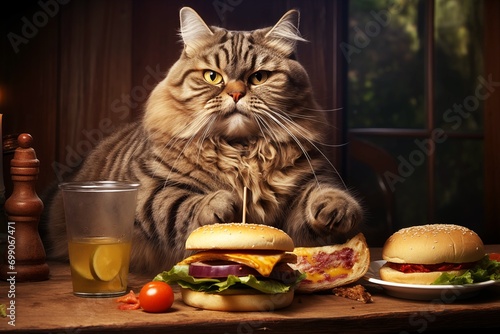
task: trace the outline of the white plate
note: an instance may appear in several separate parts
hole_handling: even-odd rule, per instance
[[[367,281],[382,287],[387,294],[399,298],[418,300],[439,300],[444,303],[451,303],[455,300],[473,297],[481,290],[498,282],[492,280],[479,283],[460,285],[428,285],[406,284],[389,282],[380,279],[379,272],[380,267],[387,262],[383,260],[371,262],[370,266],[364,277]]]

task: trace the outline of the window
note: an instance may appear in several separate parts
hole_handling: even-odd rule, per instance
[[[366,142],[388,153],[396,170],[384,172],[382,176],[393,196],[395,210],[392,231],[407,226],[441,222],[463,225],[481,233],[483,228],[484,206],[484,137],[484,102],[491,92],[483,62],[483,2],[454,0],[418,1],[352,0],[349,6],[348,35],[342,50],[347,60],[347,121],[350,139]],[[375,230],[385,220],[379,211],[381,196],[374,191],[377,180],[367,166],[350,159],[348,177],[349,183],[362,192],[368,208],[366,224]]]

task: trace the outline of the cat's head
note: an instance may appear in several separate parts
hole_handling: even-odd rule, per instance
[[[310,141],[319,140],[319,130],[324,123],[323,115],[319,111],[313,99],[311,86],[306,71],[294,58],[296,43],[304,40],[298,32],[299,12],[295,10],[288,11],[274,26],[251,31],[232,31],[217,27],[209,27],[193,9],[185,7],[180,12],[181,27],[180,32],[184,46],[180,59],[172,66],[166,77],[153,91],[148,101],[144,122],[146,128],[155,140],[163,138],[220,138],[227,141],[261,137],[273,142]]]

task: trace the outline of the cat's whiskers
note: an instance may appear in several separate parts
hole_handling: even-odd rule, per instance
[[[187,124],[174,133],[171,137],[169,141],[164,144],[162,150],[169,150],[170,147],[176,147],[178,142],[188,139],[172,164],[169,172],[165,178],[164,185],[166,185],[170,178],[177,163],[182,156],[185,151],[201,131],[204,128],[204,133],[208,133],[210,127],[213,123],[215,119],[214,117],[196,117],[195,120]],[[186,133],[192,133],[191,137],[185,138],[179,134]],[[161,166],[160,165],[153,170],[153,175],[156,175],[157,171]],[[161,152],[159,153],[158,158],[163,160]],[[161,128],[156,131],[161,133]]]
[[[266,141],[267,143],[272,142],[277,146],[276,148],[278,152],[283,150],[282,146],[282,142],[276,138],[275,134],[272,128],[266,121],[264,117],[258,114],[253,114],[256,121],[262,134],[262,136]],[[272,138],[270,140],[268,136]]]
[[[256,122],[262,135],[262,136],[266,142],[266,143],[273,142],[278,143],[278,145],[281,145],[279,141],[277,140],[276,139],[272,130],[265,121],[262,116],[259,115],[255,113],[252,115]],[[266,134],[268,134],[272,137],[271,141]],[[265,129],[270,130],[266,132]]]
[[[297,112],[293,112],[287,111],[286,117],[294,123],[294,119],[301,119],[313,122],[335,129],[337,129],[337,127],[333,125],[328,121],[319,119],[317,115],[311,114],[306,114]],[[301,107],[301,110],[304,110],[316,112],[325,112],[341,110],[343,108],[333,109],[321,109],[309,108]],[[330,144],[322,142],[316,141],[315,142],[323,146],[334,147],[341,147],[347,144]]]
[[[273,137],[273,141],[279,146],[281,146],[281,141],[277,138],[272,126],[268,124],[266,118],[268,118],[283,129],[294,141],[303,153],[319,186],[319,181],[313,166],[311,158],[309,154],[301,142],[285,124],[289,124],[293,126],[301,136],[320,152],[321,152],[304,134],[303,128],[296,124],[290,116],[286,113],[273,111],[266,103],[258,99],[253,100],[254,115],[257,120],[261,120],[258,123],[264,137],[267,138],[265,133],[260,125],[261,123],[265,128],[269,129],[268,133]],[[272,115],[274,115],[286,122],[284,123]],[[331,164],[324,154],[323,155],[330,164]]]
[[[326,145],[322,143],[314,141],[308,138],[306,129],[294,122],[292,118],[283,112],[275,111],[269,108],[265,109],[261,109],[267,116],[288,133],[291,138],[295,141],[304,154],[309,164],[319,186],[319,182],[316,176],[313,165],[312,165],[310,156],[301,142],[298,138],[292,131],[293,130],[299,134],[300,134],[302,138],[308,142],[314,149],[318,151],[333,169],[335,173],[339,178],[345,188],[347,189],[347,185],[346,185],[337,169],[320,148],[316,144]],[[288,124],[292,129],[289,129],[287,126]]]
[[[203,130],[203,131],[199,137],[198,142],[198,151],[197,155],[196,162],[198,162],[202,152],[203,148],[203,144],[209,136],[210,134],[210,130],[217,119],[217,116],[212,114],[213,115],[210,115],[209,119],[206,123],[206,125]]]
[[[334,164],[331,161],[326,155],[318,146],[319,145],[334,147],[342,146],[345,144],[337,145],[330,145],[326,143],[321,142],[308,139],[306,135],[302,136],[308,141],[310,145],[316,149],[332,168],[335,173],[338,177],[339,179],[342,183],[345,189],[347,189],[347,186],[341,176]],[[297,131],[298,132],[302,134],[308,132],[303,127],[296,123],[290,120],[289,124],[293,126]],[[276,114],[280,115],[282,114],[278,113]]]
[[[274,113],[272,114],[272,110],[262,110],[266,116],[276,124],[280,126],[293,140],[301,150],[307,160],[316,181],[319,186],[319,181],[313,166],[311,158],[309,154],[301,142],[290,129],[287,128],[284,123],[283,123],[277,118],[273,114],[276,114],[285,120],[287,119],[278,113]],[[266,123],[266,118],[261,115],[256,116],[263,121],[270,130],[272,127]],[[306,137],[305,139],[310,142]],[[279,143],[278,139],[276,142]]]
[[[252,113],[252,114],[257,121],[257,125],[258,124],[262,134],[266,141],[270,141],[266,135],[266,133],[270,135],[271,137],[271,141],[275,143],[278,147],[280,150],[282,145],[281,141],[277,137],[272,127],[268,124],[263,116],[259,115],[259,113],[257,112]],[[265,103],[258,99],[253,99],[252,103],[254,108],[259,107],[256,109],[262,111],[266,116],[266,111],[265,111],[268,107]],[[262,126],[266,128],[269,131],[264,131],[264,130]]]
[[[305,110],[319,112],[330,112],[339,111],[343,110],[343,107],[336,108],[330,109],[320,109],[314,108],[302,107],[303,110]]]
[[[316,115],[312,114],[313,115],[308,115],[301,113],[293,113],[289,112],[288,114],[293,118],[298,118],[318,123],[326,126],[335,130],[339,129],[338,128],[338,127],[334,125],[327,121],[321,121]],[[330,109],[321,109],[313,108],[301,107],[303,111],[304,110],[315,112],[334,112],[339,111],[343,109],[342,107],[338,108]],[[348,143],[340,144],[335,144],[321,143],[317,142],[320,144],[324,146],[333,147],[340,147],[345,145]]]
[[[202,138],[207,138],[211,127],[216,120],[217,116],[212,114],[207,117],[199,117],[195,118],[195,122],[190,123],[187,127],[197,127],[190,131],[192,134],[186,142],[183,147],[181,151],[178,155],[172,166],[173,169],[174,167],[186,150],[193,142],[195,138],[199,137],[199,141],[197,159],[198,160],[201,153],[202,148],[202,144],[205,140]],[[172,169],[167,177],[167,181],[172,173]],[[198,135],[202,132],[202,136]]]

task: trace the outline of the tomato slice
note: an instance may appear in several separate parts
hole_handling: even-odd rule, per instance
[[[247,276],[251,274],[255,276],[260,276],[260,274],[254,269],[250,267],[240,264],[234,262],[226,261],[209,261],[205,262],[199,262],[191,263],[189,267],[189,275],[200,278],[219,278],[226,277],[229,275],[240,276]]]
[[[489,259],[492,260],[499,262],[500,262],[500,253],[489,253],[488,256],[489,254]]]
[[[140,309],[140,305],[139,303],[131,304],[126,303],[122,303],[117,307],[121,310],[135,310]]]
[[[133,290],[129,290],[131,291],[127,294],[117,299],[116,302],[120,303],[121,304],[117,307],[121,310],[132,310],[139,309],[140,305],[139,300]]]
[[[406,263],[402,264],[396,263],[388,263],[389,267],[395,270],[405,273],[431,272],[436,271],[447,271],[468,269],[474,266],[478,262],[470,262],[468,263],[450,263],[428,264],[410,264]]]

